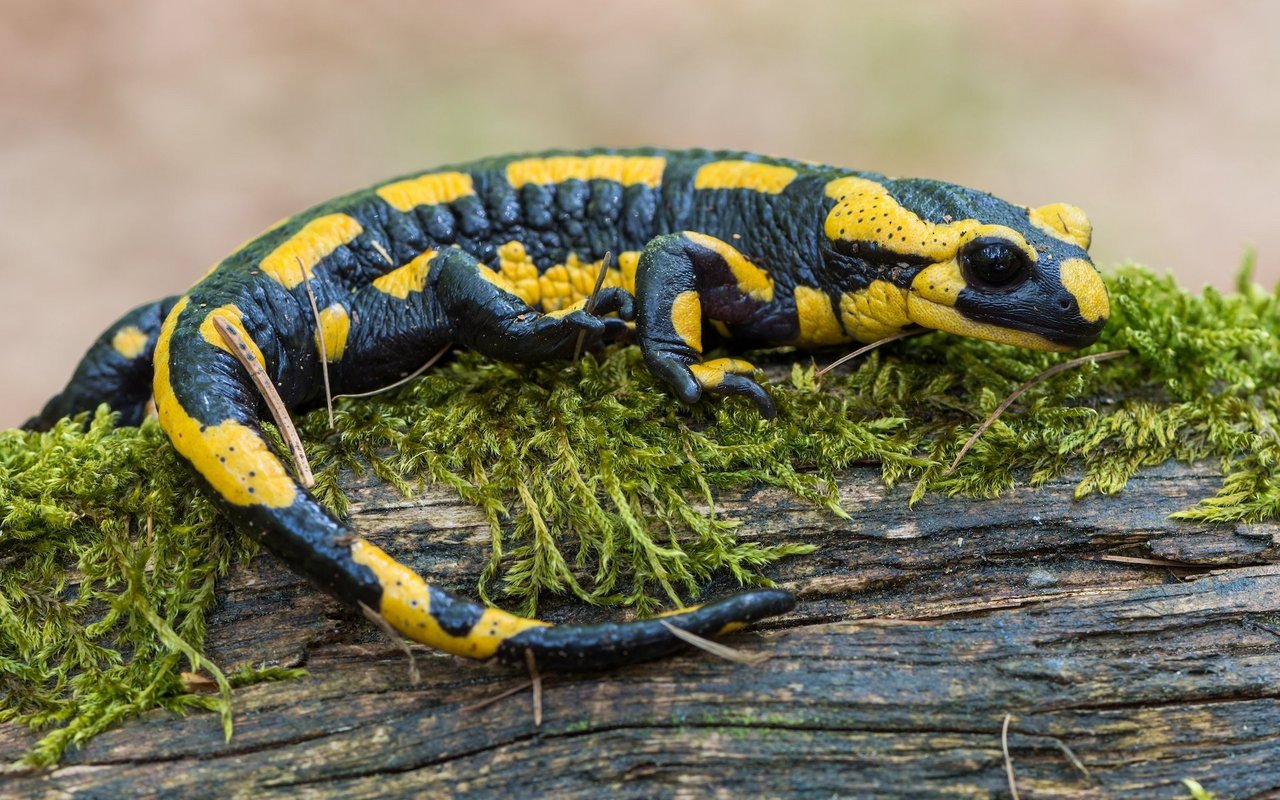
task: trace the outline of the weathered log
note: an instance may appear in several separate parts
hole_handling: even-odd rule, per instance
[[[1213,493],[1220,479],[1208,466],[1167,465],[1138,475],[1123,495],[1073,501],[1070,478],[988,500],[929,498],[909,510],[906,489],[885,490],[872,466],[850,470],[841,481],[847,521],[779,490],[752,488],[721,497],[719,513],[742,520],[742,538],[813,542],[820,551],[776,565],[770,575],[800,595],[795,613],[729,640],[738,647],[774,653],[762,667],[728,663],[699,652],[597,675],[547,678],[542,727],[535,727],[527,692],[473,712],[465,709],[525,679],[514,671],[416,650],[422,683],[411,686],[404,656],[380,631],[315,591],[266,553],[232,572],[209,626],[208,654],[226,669],[264,661],[308,667],[308,678],[241,689],[235,693],[235,737],[226,744],[214,716],[154,712],[104,734],[51,770],[0,776],[0,795],[47,797],[227,797],[612,796],[1009,797],[1000,727],[1010,714],[1009,753],[1021,798],[1179,797],[1191,777],[1223,799],[1280,795],[1280,525],[1213,526],[1170,521],[1167,515]],[[379,544],[453,590],[470,594],[487,555],[488,530],[482,515],[439,488],[407,501],[391,489],[353,478],[349,486],[357,526]],[[35,738],[21,727],[0,727],[0,757],[16,758]],[[596,620],[608,613],[565,602],[549,609],[554,619]],[[708,593],[733,590],[721,580]]]

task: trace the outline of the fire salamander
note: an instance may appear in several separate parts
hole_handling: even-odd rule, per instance
[[[1068,350],[1093,343],[1110,314],[1107,293],[1087,254],[1092,229],[1081,209],[1063,203],[1028,209],[964,187],[735,152],[628,149],[517,155],[424,171],[334,199],[278,223],[225,258],[186,294],[142,306],[119,320],[90,349],[67,387],[27,427],[45,429],[59,418],[109,403],[123,424],[139,424],[152,397],[164,432],[236,521],[302,575],[343,601],[372,608],[405,637],[461,656],[521,663],[529,650],[542,668],[585,671],[661,656],[682,646],[662,621],[702,636],[715,636],[793,607],[785,590],[756,590],[646,621],[559,627],[455,598],[400,564],[322,508],[295,479],[262,435],[260,394],[213,324],[218,317],[237,330],[292,410],[323,402],[322,351],[335,393],[358,393],[395,382],[448,342],[516,363],[569,358],[583,333],[589,346],[635,340],[649,369],[687,404],[707,394],[746,396],[768,418],[775,407],[746,360],[702,357],[712,339],[738,347],[791,346],[809,348],[877,340],[912,325],[1040,350]],[[585,305],[603,267],[603,288],[590,311]]]

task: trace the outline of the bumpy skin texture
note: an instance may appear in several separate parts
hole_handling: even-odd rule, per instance
[[[929,180],[890,180],[880,175],[740,153],[639,149],[514,156],[431,170],[341,197],[282,221],[226,258],[184,296],[141,307],[120,320],[91,349],[68,386],[27,427],[46,428],[60,417],[110,403],[125,424],[137,424],[152,393],[164,431],[238,522],[302,574],[344,601],[374,609],[405,636],[459,655],[521,662],[529,651],[544,668],[593,669],[660,656],[681,646],[663,622],[703,635],[716,635],[791,608],[794,599],[782,590],[753,591],[649,621],[558,628],[452,597],[396,562],[325,511],[293,478],[262,437],[260,396],[212,324],[216,315],[239,330],[291,409],[312,406],[322,399],[322,349],[335,393],[361,392],[397,381],[448,342],[501,359],[528,362],[568,357],[585,331],[587,346],[635,340],[651,370],[688,404],[708,393],[745,395],[768,417],[774,405],[744,360],[702,358],[710,337],[736,345],[817,347],[882,338],[913,324],[1040,349],[1068,349],[1093,342],[1109,314],[1106,291],[1088,259],[1089,223],[1080,210],[1062,203],[1029,210],[976,191]],[[583,307],[603,263],[605,287],[591,311]],[[312,314],[308,283],[320,312]]]

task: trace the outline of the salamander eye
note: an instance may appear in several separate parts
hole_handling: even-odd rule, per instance
[[[961,268],[967,282],[979,288],[1001,289],[1010,288],[1024,281],[1030,274],[1030,265],[1023,250],[1006,240],[988,237],[976,239],[968,244],[961,252],[959,258]]]

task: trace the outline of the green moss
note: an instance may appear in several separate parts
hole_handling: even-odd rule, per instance
[[[652,380],[634,349],[619,349],[599,359],[521,369],[466,355],[392,395],[337,405],[337,434],[329,435],[323,411],[300,421],[323,501],[341,512],[345,503],[335,479],[340,467],[369,469],[408,492],[425,482],[444,483],[487,512],[493,532],[491,558],[476,590],[486,600],[530,614],[546,592],[570,592],[587,602],[621,604],[645,611],[690,597],[711,574],[722,570],[745,583],[767,583],[761,568],[806,548],[783,541],[764,546],[735,540],[733,522],[714,513],[715,490],[750,483],[781,486],[838,514],[834,477],[853,462],[877,461],[886,483],[913,482],[915,499],[929,492],[993,496],[1020,480],[1036,484],[1075,470],[1082,475],[1076,494],[1119,492],[1137,470],[1169,460],[1216,459],[1225,475],[1221,492],[1178,516],[1207,521],[1265,520],[1280,515],[1280,389],[1280,298],[1251,284],[1244,269],[1237,293],[1192,295],[1138,267],[1125,266],[1109,278],[1115,316],[1094,352],[1128,347],[1133,355],[1060,375],[1031,389],[980,439],[953,474],[944,471],[967,437],[1004,396],[1042,370],[1071,356],[1034,353],[936,334],[893,345],[819,385],[806,355],[773,390],[781,415],[767,423],[737,398],[684,409]],[[47,434],[0,432],[0,721],[18,721],[46,731],[27,763],[52,764],[66,748],[149,708],[220,710],[229,732],[230,685],[297,675],[291,670],[250,670],[227,679],[201,655],[206,615],[214,602],[214,581],[254,549],[245,536],[229,533],[210,501],[189,491],[190,478],[154,423],[116,430],[103,412],[86,425],[66,421]],[[211,673],[224,689],[217,697],[187,693],[179,675],[184,669]]]

